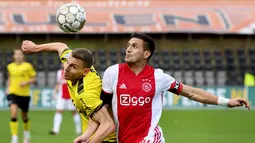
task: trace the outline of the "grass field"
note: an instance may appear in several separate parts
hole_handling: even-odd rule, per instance
[[[163,129],[165,138],[167,143],[255,143],[255,111],[237,110],[165,110],[161,119],[160,124]],[[52,122],[54,114],[54,111],[31,111],[30,114],[31,123],[31,127],[32,143],[72,143],[73,139],[75,138],[74,125],[71,115],[71,113],[65,112],[63,118],[60,135],[54,136],[50,136],[48,133],[52,126]],[[1,134],[0,143],[10,143],[9,118],[9,111],[0,111],[0,136]],[[22,143],[22,124],[19,124],[19,135],[20,143]]]

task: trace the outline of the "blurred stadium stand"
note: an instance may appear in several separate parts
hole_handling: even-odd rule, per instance
[[[189,48],[173,48],[169,49],[163,47],[163,49],[157,49],[149,63],[150,64],[157,68],[160,68],[182,82],[189,85],[204,86],[213,86],[236,85],[243,85],[243,76],[246,71],[255,71],[255,48],[225,48],[221,49],[217,48],[216,49],[210,48],[197,48],[193,49]],[[34,65],[38,73],[37,75],[38,79],[37,82],[37,86],[42,87],[53,87],[55,83],[56,72],[60,67],[60,62],[56,53],[39,53],[35,54],[29,55],[25,58]],[[92,50],[95,57],[95,66],[99,73],[103,72],[108,66],[121,62],[123,62],[125,53],[125,48],[115,49],[101,49],[94,49]],[[8,50],[0,52],[0,58],[2,62],[0,66],[1,71],[0,75],[0,79],[2,86],[5,86],[6,76],[7,78],[5,66],[12,61],[12,52]]]
[[[0,40],[1,44],[0,51],[0,87],[5,87],[7,78],[6,65],[12,61],[12,49],[20,46],[22,40],[28,39],[40,43],[60,41],[67,43],[72,48],[87,48],[91,50],[95,57],[95,68],[102,74],[105,69],[111,65],[124,61],[125,51],[125,46],[130,36],[130,31],[141,31],[150,33],[156,42],[157,48],[152,58],[149,63],[155,67],[160,68],[182,82],[190,85],[205,86],[243,85],[244,72],[249,72],[254,73],[255,69],[255,49],[254,26],[255,12],[254,1],[249,0],[223,1],[207,1],[193,0],[192,8],[188,8],[180,1],[153,0],[125,1],[126,2],[108,0],[102,1],[77,1],[89,11],[88,15],[89,19],[85,26],[79,34],[65,34],[58,28],[54,17],[56,9],[65,2],[60,0],[55,3],[49,0],[40,0],[34,1],[19,1],[10,3],[9,1],[0,1],[0,17],[1,31]],[[56,53],[36,53],[38,54],[27,55],[26,59],[34,65],[38,73],[37,87],[54,87],[56,71],[60,68],[60,62]],[[21,8],[27,8],[26,12],[19,13]],[[240,9],[245,9],[245,12],[240,12]],[[38,14],[45,15],[38,18]]]

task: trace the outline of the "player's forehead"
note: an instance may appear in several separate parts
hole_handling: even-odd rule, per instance
[[[79,59],[73,57],[71,53],[67,58],[69,64],[74,64],[78,66],[78,67],[82,67],[83,66],[83,62]]]
[[[18,50],[14,50],[14,54],[23,54],[23,52],[22,51],[17,49]]]
[[[128,44],[135,44],[142,45],[143,44],[143,40],[138,38],[131,38],[128,42]]]

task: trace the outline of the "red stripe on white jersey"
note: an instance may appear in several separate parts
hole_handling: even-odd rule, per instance
[[[158,127],[158,125],[155,129],[154,142],[152,143],[160,143],[161,141],[161,132]]]
[[[161,141],[161,132],[158,127],[157,125],[157,129],[159,133],[159,139],[158,143],[162,142]]]
[[[153,143],[157,143],[158,141],[158,132],[157,127],[153,130],[155,130],[154,141]]]

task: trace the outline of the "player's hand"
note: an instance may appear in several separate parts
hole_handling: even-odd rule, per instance
[[[6,89],[5,91],[5,95],[8,96],[10,93],[9,89]]]
[[[21,82],[20,85],[20,87],[23,87],[27,85],[27,82]]]
[[[37,51],[36,46],[36,44],[31,41],[26,40],[22,42],[22,44],[21,48],[24,53],[33,53]]]
[[[89,143],[90,137],[86,134],[82,134],[82,135],[78,137],[75,139],[74,138],[74,143]]]
[[[228,106],[232,108],[233,107],[239,107],[244,105],[246,109],[247,108],[249,110],[250,110],[250,106],[247,100],[246,100],[242,98],[232,98],[234,99],[230,99],[228,103]]]

